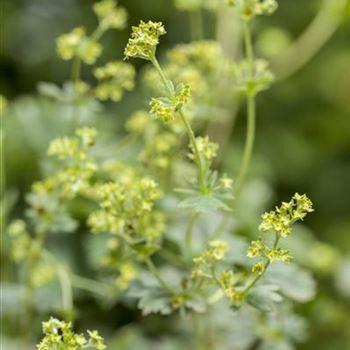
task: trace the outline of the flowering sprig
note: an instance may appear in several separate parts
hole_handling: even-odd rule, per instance
[[[117,2],[114,0],[103,0],[98,2],[93,5],[93,9],[99,20],[99,26],[104,30],[112,29],[116,29],[121,30],[125,28],[127,23],[127,18],[128,16],[126,11],[122,6],[117,6]]]
[[[262,214],[262,221],[258,229],[264,232],[271,230],[275,232],[275,238],[272,247],[268,247],[265,240],[261,237],[257,240],[252,242],[247,251],[247,256],[251,258],[260,258],[261,260],[253,265],[252,271],[256,275],[251,282],[247,284],[243,291],[243,294],[247,294],[248,292],[262,276],[271,263],[278,261],[289,262],[292,258],[288,250],[278,247],[278,244],[281,238],[287,237],[291,232],[292,226],[296,221],[301,220],[309,213],[313,212],[312,203],[310,199],[305,194],[300,196],[297,192],[289,202],[283,202],[281,206],[270,212]]]
[[[287,237],[291,233],[292,225],[295,222],[299,220],[303,220],[308,213],[313,212],[312,203],[311,201],[305,194],[303,195],[296,193],[293,197],[289,202],[283,202],[281,206],[270,212],[263,214],[262,218],[262,222],[258,228],[263,232],[271,230],[275,231],[280,237]]]
[[[256,103],[255,99],[257,93],[267,88],[273,80],[273,74],[268,70],[266,61],[255,59],[252,41],[251,26],[251,21],[256,15],[270,14],[274,12],[278,6],[276,0],[227,0],[228,4],[235,7],[240,15],[243,28],[244,39],[245,59],[240,63],[233,66],[234,75],[236,79],[236,84],[237,88],[246,94],[247,116],[247,125],[246,140],[243,155],[242,162],[237,175],[236,195],[241,191],[251,160],[254,144],[256,124]]]
[[[43,253],[43,248],[44,238],[43,234],[38,234],[33,237],[28,230],[26,223],[22,220],[15,220],[6,228],[11,241],[11,256],[14,262],[18,264],[29,262],[31,267],[28,271],[27,278],[28,287],[33,288],[39,288],[47,284],[53,280],[56,274],[55,267],[45,261]]]
[[[57,40],[57,52],[60,57],[64,60],[70,60],[75,57],[79,59],[85,63],[90,65],[95,63],[97,59],[100,55],[102,51],[102,46],[96,40],[92,40],[86,36],[86,30],[82,27],[75,28],[69,33],[61,35]]]
[[[98,79],[99,83],[95,89],[95,94],[97,98],[104,101],[110,99],[115,102],[121,100],[125,91],[131,91],[134,87],[135,74],[135,70],[132,65],[124,62],[114,61],[107,63],[104,67],[100,67],[94,70],[94,76]]]
[[[208,248],[198,256],[193,259],[194,264],[197,266],[205,265],[212,266],[216,264],[218,262],[223,260],[225,256],[228,251],[228,246],[226,242],[218,240],[213,240],[208,243]]]
[[[167,79],[156,57],[156,48],[159,42],[159,37],[167,32],[161,22],[150,22],[146,23],[141,21],[139,27],[133,27],[131,37],[125,50],[125,57],[139,57],[151,61],[153,65],[157,70],[167,95],[165,98],[151,100],[151,110],[159,117],[165,120],[172,120],[172,112],[177,112],[182,122],[186,129],[189,138],[195,153],[195,159],[198,170],[199,184],[200,192],[207,193],[207,188],[204,170],[196,143],[194,133],[188,120],[182,111],[182,107],[189,97],[189,87],[185,85],[180,85],[175,89],[173,83]]]
[[[276,11],[278,7],[278,4],[276,0],[226,0],[227,4],[236,8],[241,18],[248,21],[259,15],[270,15]]]
[[[135,58],[139,58],[151,61],[155,55],[157,46],[159,43],[159,37],[166,34],[165,28],[161,22],[154,22],[150,21],[146,22],[141,21],[139,26],[133,26],[131,36],[126,47],[124,51],[125,58],[133,57]]]
[[[42,326],[43,330],[44,337],[37,346],[37,350],[80,350],[87,349],[104,350],[107,348],[105,344],[103,339],[96,330],[87,330],[88,337],[80,333],[75,333],[72,328],[72,324],[69,322],[61,321],[55,318],[51,317],[49,321],[43,322]]]
[[[154,115],[165,122],[172,121],[175,119],[175,113],[181,109],[183,105],[187,103],[190,96],[190,87],[187,85],[179,84],[176,89],[174,99],[171,99],[167,97],[156,98],[152,98],[150,102],[150,113]]]
[[[247,251],[247,256],[254,259],[259,258],[261,259],[252,266],[252,274],[244,279],[241,274],[236,273],[232,270],[225,270],[216,272],[220,265],[224,265],[228,249],[228,245],[223,241],[214,240],[209,242],[207,249],[193,259],[194,265],[190,279],[194,287],[205,280],[207,284],[216,286],[221,290],[221,294],[216,293],[211,297],[208,298],[208,303],[217,302],[217,295],[223,295],[227,297],[233,307],[239,307],[246,299],[250,292],[264,274],[270,265],[276,261],[289,262],[292,258],[288,250],[278,247],[279,240],[283,237],[279,230],[279,226],[277,226],[278,231],[275,230],[275,238],[272,247],[268,245],[265,239],[260,237],[256,240],[252,241]],[[276,209],[275,214],[280,217],[274,221],[279,222],[281,220],[287,220],[290,227],[296,220],[300,220],[304,218],[306,214],[313,211],[311,201],[304,195],[295,194],[289,203],[283,203],[281,207]],[[281,209],[287,206],[291,209],[288,214]],[[266,215],[264,213],[262,225],[266,220]],[[260,229],[265,226],[260,225]]]
[[[127,16],[126,10],[122,7],[118,6],[115,0],[102,0],[94,4],[93,9],[98,18],[99,22],[98,26],[91,35],[87,35],[86,31],[84,27],[79,27],[75,28],[69,33],[61,35],[57,40],[57,52],[60,58],[68,61],[74,59],[74,62],[72,68],[72,77],[75,82],[79,82],[80,78],[81,62],[90,65],[94,64],[101,54],[103,48],[99,41],[99,40],[106,31],[110,29],[116,29],[121,30],[126,26]]]
[[[109,233],[113,238],[113,245],[111,245],[108,253],[103,259],[103,264],[119,271],[120,277],[117,283],[125,290],[127,282],[137,276],[135,269],[131,270],[129,267],[123,270],[122,268],[128,260],[121,262],[120,258],[115,261],[114,256],[124,256],[127,251],[126,257],[134,256],[138,260],[143,261],[148,260],[153,253],[158,250],[158,244],[165,229],[165,222],[163,214],[154,208],[155,203],[161,196],[161,192],[158,186],[152,179],[145,177],[141,177],[133,172],[128,172],[127,176],[120,175],[115,181],[96,184],[94,191],[95,199],[101,208],[89,214],[87,222],[93,233]]]
[[[268,68],[268,63],[264,60],[259,59],[254,61],[253,65],[253,69],[251,69],[251,65],[249,61],[244,61],[237,64],[232,64],[232,70],[235,81],[236,87],[239,91],[245,92],[246,94],[254,96],[258,93],[265,90],[270,86],[274,79],[274,75],[272,73]]]
[[[62,196],[64,197],[71,198],[78,194],[88,193],[89,189],[89,180],[96,171],[97,167],[95,160],[88,155],[88,151],[95,143],[97,133],[94,128],[87,127],[84,127],[77,129],[75,137],[60,137],[53,140],[50,144],[47,152],[49,156],[55,156],[60,160],[66,162],[66,167],[52,176],[51,181],[55,187],[60,187]],[[46,182],[50,180],[49,178]]]

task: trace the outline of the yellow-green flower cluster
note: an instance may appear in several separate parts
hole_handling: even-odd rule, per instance
[[[233,189],[232,188],[233,184],[233,180],[230,178],[225,174],[221,176],[219,180],[219,186],[224,189],[227,190]]]
[[[280,248],[273,248],[275,249],[271,249],[266,252],[266,256],[270,261],[271,262],[277,261],[288,262],[292,260],[292,256],[290,255],[288,250]]]
[[[252,241],[247,251],[247,256],[251,258],[261,257],[266,258],[271,262],[277,261],[288,262],[293,258],[290,255],[288,250],[282,249],[277,247],[269,248],[266,244],[265,240],[260,237],[257,241]],[[264,265],[260,262],[253,266],[253,272],[259,272],[259,273],[264,271]]]
[[[179,84],[177,87],[175,94],[175,111],[178,111],[183,105],[187,103],[191,95],[191,90],[189,85],[185,84]]]
[[[7,230],[9,235],[11,239],[11,254],[12,258],[15,262],[19,262],[23,261],[27,259],[30,252],[32,241],[31,237],[28,232],[26,226],[25,222],[22,220],[15,220],[8,226]]]
[[[100,55],[102,51],[102,46],[95,40],[91,39],[87,37],[85,29],[82,27],[75,28],[69,33],[61,35],[57,40],[57,52],[60,57],[64,60],[70,60],[76,57],[80,59],[87,64],[94,64]]]
[[[199,153],[201,157],[202,158],[207,162],[211,162],[217,155],[218,148],[218,144],[215,143],[210,141],[208,136],[204,136],[206,137],[197,137],[196,140],[196,145]],[[189,154],[190,159],[195,159],[194,145],[190,142],[189,146],[192,152],[192,153]]]
[[[93,5],[93,9],[99,20],[99,25],[103,30],[114,29],[118,29],[120,30],[125,28],[127,23],[127,13],[125,9],[121,6],[117,6],[117,2],[114,0],[103,0],[98,2]]]
[[[164,230],[164,220],[162,215],[153,209],[154,203],[161,197],[161,192],[155,182],[148,178],[140,178],[136,176],[132,178],[127,178],[121,181],[110,182],[97,186],[96,191],[97,198],[101,209],[90,214],[88,219],[88,223],[94,233],[107,232],[123,238],[130,242],[134,239],[143,239],[151,241],[155,241],[159,239]]]
[[[181,44],[176,46],[167,52],[167,57],[170,63],[183,67],[188,66],[195,66],[202,72],[210,73],[218,68],[218,66],[223,60],[223,54],[222,50],[220,46],[217,42],[208,40],[204,40],[202,41],[194,42],[190,44]]]
[[[174,111],[174,107],[172,103],[167,99],[158,98],[152,98],[150,102],[150,113],[160,119],[166,122],[174,120],[175,116]]]
[[[164,71],[167,77],[176,84],[185,84],[191,86],[191,94],[202,99],[204,94],[211,92],[211,87],[219,77],[219,73],[225,69],[226,65],[226,60],[220,47],[217,42],[207,40],[205,41],[200,41],[189,44],[180,44],[169,50],[166,55],[167,60],[164,65]],[[145,80],[148,86],[156,93],[160,92],[158,74],[155,70],[149,69],[145,75]]]
[[[187,103],[190,96],[190,86],[183,84],[179,84],[176,89],[173,99],[165,97],[156,98],[152,98],[150,102],[150,113],[160,119],[166,122],[171,121],[175,119],[175,113],[181,109],[185,103]]]
[[[276,0],[226,0],[227,4],[236,8],[241,18],[248,21],[258,15],[269,15],[275,12],[278,8],[278,4]]]
[[[225,256],[228,251],[228,247],[227,243],[219,240],[213,240],[208,243],[208,248],[202,253],[198,256],[193,259],[194,264],[199,266],[202,265],[207,265],[212,266],[216,264],[218,262],[223,260]]]
[[[290,202],[283,202],[280,207],[276,207],[275,211],[262,214],[262,222],[259,227],[260,230],[265,232],[271,230],[275,231],[275,242],[272,248],[269,248],[266,244],[265,240],[260,237],[258,240],[252,242],[247,251],[247,256],[251,258],[259,257],[266,261],[265,264],[261,261],[254,264],[252,268],[252,271],[259,274],[263,273],[268,265],[276,261],[289,262],[292,258],[288,250],[278,247],[278,243],[281,237],[287,237],[291,232],[292,226],[297,220],[301,220],[309,213],[313,211],[312,207],[312,203],[306,195],[299,195],[297,192],[292,198]]]
[[[150,124],[151,122],[149,113],[145,111],[141,110],[139,110],[132,114],[130,118],[126,121],[125,128],[128,132],[138,134],[142,134]]]
[[[274,76],[268,68],[268,62],[261,59],[259,59],[254,62],[253,70],[251,71],[250,63],[247,60],[237,64],[235,64],[231,67],[235,80],[235,84],[238,90],[242,91],[250,95],[255,95],[260,92],[267,89],[274,80]]]
[[[283,202],[281,206],[276,208],[274,211],[271,211],[262,215],[262,222],[259,227],[260,230],[264,232],[272,230],[282,237],[287,237],[291,233],[292,225],[295,222],[299,220],[303,220],[305,216],[309,213],[313,211],[313,206],[311,201],[305,194],[300,196],[297,192],[289,202]]]
[[[115,61],[107,63],[104,67],[96,68],[94,72],[95,77],[99,80],[99,84],[95,89],[95,94],[98,99],[103,100],[111,99],[113,101],[117,102],[122,98],[125,91],[130,91],[134,88],[135,70],[132,65],[124,62]]]
[[[102,52],[102,46],[98,41],[101,36],[109,29],[121,29],[125,28],[127,19],[127,11],[122,7],[117,6],[117,3],[113,0],[103,0],[93,5],[93,9],[99,20],[99,24],[97,28],[91,36],[87,36],[85,28],[81,27],[74,28],[71,32],[60,36],[57,40],[57,54],[64,60],[69,60],[76,58],[87,64],[94,64]]]
[[[51,142],[48,149],[48,155],[55,156],[59,159],[67,162],[67,166],[52,176],[52,181],[54,185],[59,187],[62,195],[68,197],[72,197],[89,189],[89,180],[98,168],[95,162],[87,153],[90,147],[91,147],[95,144],[97,132],[94,128],[87,127],[83,127],[76,130],[76,137],[59,137]]]
[[[49,321],[43,322],[43,330],[44,336],[40,343],[36,346],[38,350],[51,350],[55,349],[60,350],[81,350],[87,348],[98,350],[102,350],[107,349],[103,339],[96,330],[88,331],[88,338],[82,334],[77,334],[73,331],[71,322],[65,322],[51,317]]]
[[[34,288],[38,288],[43,286],[50,282],[55,276],[55,270],[53,266],[44,261],[42,254],[42,244],[40,240],[31,236],[27,229],[26,224],[23,220],[15,220],[8,226],[7,231],[11,241],[11,256],[14,262],[18,263],[32,261],[32,268],[29,272],[29,284]]]
[[[129,262],[124,262],[126,263],[122,263],[119,267],[119,273],[120,273],[117,279],[116,278],[116,282],[119,288],[123,290],[127,289],[132,281],[136,279],[138,277],[139,273],[135,265]]]
[[[234,285],[234,275],[232,271],[224,271],[219,274],[219,275],[217,279],[219,285],[222,290],[226,296],[229,300],[231,304],[235,306],[239,306],[242,302],[244,298],[244,296]]]
[[[166,34],[165,28],[161,22],[155,22],[149,21],[145,24],[142,20],[138,26],[133,26],[131,36],[125,49],[124,52],[126,58],[135,57],[147,60],[151,60],[155,57],[156,48],[159,43],[159,36]]]
[[[258,257],[262,255],[265,251],[265,243],[263,239],[261,238],[257,239],[259,240],[253,241],[252,241],[247,251],[247,256],[251,258]]]
[[[167,132],[162,132],[157,134],[146,142],[145,148],[143,150],[140,155],[140,160],[148,167],[153,168],[157,171],[167,169],[171,164],[172,159],[174,155],[174,150],[176,150],[179,143],[179,139],[173,133]]]

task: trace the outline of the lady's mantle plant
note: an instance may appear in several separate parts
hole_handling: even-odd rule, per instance
[[[228,5],[234,7],[242,22],[245,57],[241,62],[232,62],[224,57],[217,42],[201,41],[177,46],[169,51],[164,69],[157,56],[157,48],[167,31],[161,22],[143,21],[133,28],[124,52],[125,59],[138,58],[149,62],[151,66],[143,77],[153,94],[149,101],[149,110],[137,110],[128,120],[125,127],[131,137],[141,142],[141,149],[135,161],[107,160],[98,155],[97,129],[85,126],[77,128],[74,135],[60,137],[51,141],[47,153],[54,161],[53,169],[45,179],[34,184],[28,196],[27,222],[20,220],[14,221],[7,230],[11,239],[13,260],[25,267],[26,310],[35,310],[32,300],[35,291],[56,279],[60,282],[62,301],[62,315],[67,321],[74,319],[74,300],[72,290],[76,288],[85,289],[108,299],[135,300],[145,316],[150,313],[191,315],[196,330],[196,314],[205,312],[208,316],[223,303],[232,313],[251,312],[256,323],[266,320],[261,327],[267,327],[271,311],[289,312],[289,301],[284,308],[277,305],[285,297],[281,285],[271,283],[268,274],[271,266],[290,262],[293,256],[284,245],[292,231],[292,225],[313,211],[312,204],[306,195],[295,194],[289,202],[284,202],[273,211],[263,214],[259,228],[263,234],[241,250],[232,241],[232,232],[221,225],[195,245],[193,233],[205,219],[214,213],[219,213],[224,221],[235,215],[234,208],[240,205],[241,192],[245,185],[254,146],[256,110],[256,96],[269,87],[274,79],[266,61],[255,58],[252,44],[251,23],[257,15],[271,15],[278,7],[275,0],[227,0]],[[94,65],[103,50],[99,40],[108,29],[122,29],[126,26],[127,12],[112,0],[102,0],[92,6],[99,22],[96,30],[90,36],[81,26],[57,39],[57,52],[63,60],[72,60],[72,83],[62,90],[46,86],[46,94],[71,104],[74,124],[80,124],[74,119],[82,99],[119,102],[126,92],[134,89],[135,71],[129,62],[114,60],[92,71],[97,81],[94,88],[81,80],[81,64]],[[236,175],[231,177],[216,170],[219,146],[204,133],[199,134],[206,122],[200,117],[201,111],[208,115],[219,109],[212,95],[212,85],[222,79],[245,96],[247,112],[247,135],[241,164]],[[46,245],[49,234],[56,232],[74,232],[80,224],[70,210],[76,201],[84,201],[89,209],[84,213],[87,226],[95,236],[90,240],[102,246],[96,269],[97,280],[90,280],[77,275],[50,253]],[[44,339],[38,345],[38,350],[94,348],[98,350],[106,349],[103,340],[96,331],[88,331],[88,337],[73,332],[72,323],[52,318],[43,324]],[[173,218],[178,216],[187,227],[179,226],[180,236],[174,238],[169,235],[170,228],[180,222]],[[185,180],[174,175],[176,167],[191,175]],[[208,3],[199,1],[185,10],[198,9]],[[198,346],[205,349],[206,334],[199,336]],[[237,256],[243,249],[245,257],[238,262]],[[175,199],[177,207],[167,205]],[[178,0],[177,5],[184,7],[184,2]],[[227,93],[234,94],[232,87]]]
[[[82,334],[76,334],[72,329],[72,324],[69,322],[65,322],[54,318],[50,318],[50,320],[43,323],[42,327],[43,329],[44,337],[38,345],[37,348],[39,350],[76,350],[89,349],[102,350],[106,349],[103,338],[99,335],[97,331],[87,331],[88,337]]]

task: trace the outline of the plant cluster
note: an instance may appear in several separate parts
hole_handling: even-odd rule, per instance
[[[275,237],[254,238],[248,246],[244,245],[243,258],[237,260],[238,248],[232,243],[231,231],[221,224],[235,215],[234,209],[239,206],[251,160],[254,142],[257,94],[267,89],[273,83],[273,76],[266,61],[254,57],[250,22],[258,15],[270,15],[278,8],[275,0],[227,0],[228,4],[236,9],[243,25],[245,58],[238,62],[233,62],[225,57],[217,42],[204,40],[176,46],[168,51],[163,64],[157,57],[158,44],[167,31],[161,22],[148,21],[132,27],[132,32],[124,51],[125,59],[138,58],[151,64],[142,75],[150,93],[149,110],[137,110],[127,120],[125,128],[131,138],[138,140],[141,146],[134,160],[108,160],[98,155],[97,129],[90,126],[78,127],[73,135],[59,137],[50,142],[47,153],[52,160],[47,177],[33,185],[27,197],[27,221],[15,220],[8,227],[13,261],[26,265],[25,280],[27,291],[32,293],[56,279],[60,280],[64,321],[53,318],[43,324],[44,337],[38,346],[39,350],[58,349],[106,349],[104,341],[96,331],[88,331],[88,337],[73,332],[74,311],[73,289],[78,282],[78,287],[111,299],[135,301],[145,316],[154,312],[164,315],[179,313],[183,316],[209,313],[222,302],[233,312],[251,312],[247,305],[254,306],[252,317],[256,321],[273,310],[288,296],[278,282],[271,283],[270,267],[279,263],[289,263],[292,259],[291,252],[279,244],[291,234],[293,224],[313,211],[312,203],[306,195],[295,194],[290,201],[263,215],[259,230],[263,232],[272,231]],[[58,38],[57,51],[62,60],[73,60],[72,83],[63,88],[43,87],[47,95],[71,104],[75,115],[81,99],[121,101],[125,93],[134,89],[136,71],[129,62],[114,60],[92,71],[98,83],[94,88],[82,81],[80,75],[81,64],[94,65],[102,53],[101,36],[109,29],[122,29],[126,26],[127,12],[112,0],[103,0],[92,5],[99,24],[91,35],[81,26]],[[213,86],[220,80],[229,81],[228,95],[242,93],[247,105],[247,133],[241,165],[234,176],[229,176],[221,171],[217,165],[220,145],[202,131],[208,116],[218,110],[218,101],[211,98]],[[46,244],[50,233],[78,231],[82,226],[93,233],[91,240],[101,250],[96,263],[97,281],[77,277],[72,269],[60,263]],[[200,245],[194,245],[194,232],[202,221],[214,214],[221,216],[223,222],[205,237],[203,233]],[[216,1],[197,1],[176,1],[177,8],[190,11],[218,6]],[[85,203],[87,209],[79,220],[71,210],[77,200]],[[168,234],[175,225],[180,236],[173,238]],[[176,169],[187,174],[179,179]],[[186,227],[179,225],[178,216],[186,223]],[[288,313],[290,303],[286,302]]]
[[[43,329],[44,337],[38,345],[37,348],[39,350],[50,350],[54,349],[61,350],[76,350],[89,349],[102,350],[107,349],[103,339],[97,331],[87,331],[88,335],[88,339],[82,334],[77,334],[73,332],[71,323],[58,320],[54,318],[49,318],[51,319],[43,323],[42,327]]]

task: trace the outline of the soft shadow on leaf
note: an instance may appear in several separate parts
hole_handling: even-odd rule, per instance
[[[306,302],[310,301],[315,297],[316,291],[316,283],[310,272],[307,271],[293,264],[275,263],[269,268],[264,277],[264,279],[270,283],[277,285],[280,289],[281,293],[291,299],[300,302]]]
[[[170,304],[171,301],[168,293],[158,286],[156,281],[154,281],[153,277],[145,274],[142,278],[134,282],[128,292],[127,295],[132,298],[138,299],[137,305],[139,309],[141,309],[144,316],[154,313],[158,313],[162,315],[167,315],[172,312],[172,308]]]
[[[247,299],[248,303],[260,310],[266,312],[272,312],[275,308],[275,304],[282,302],[283,298],[279,293],[279,287],[275,285],[269,284],[262,284],[252,289],[248,295]]]

